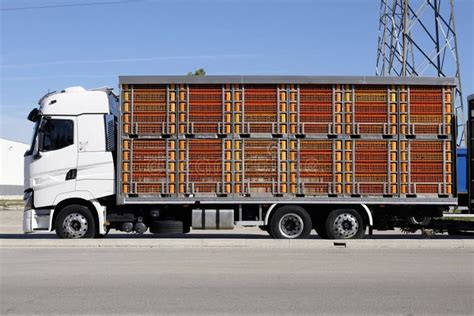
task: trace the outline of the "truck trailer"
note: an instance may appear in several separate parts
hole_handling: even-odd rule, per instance
[[[232,229],[235,225],[259,227],[274,238],[307,238],[314,228],[321,238],[339,239],[360,238],[374,230],[426,228],[451,208],[458,207],[456,136],[456,118],[454,109],[455,79],[449,78],[263,76],[189,76],[123,76],[119,78],[120,94],[116,95],[111,88],[88,89],[73,87],[45,95],[27,117],[35,126],[30,149],[25,154],[25,193],[24,232],[53,231],[61,238],[82,238],[103,237],[111,229],[134,233],[180,234],[199,229]],[[470,183],[466,193],[466,212],[472,212],[472,151],[470,151]],[[473,116],[471,104],[470,123]]]

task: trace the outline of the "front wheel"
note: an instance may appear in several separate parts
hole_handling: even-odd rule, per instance
[[[356,210],[350,209],[337,209],[330,212],[326,220],[325,230],[329,239],[356,239],[363,238],[365,231],[365,225],[362,216]]]
[[[93,238],[96,234],[96,224],[93,216],[90,210],[86,207],[82,205],[69,205],[61,210],[56,219],[55,226],[56,233],[59,238],[67,239],[88,238]]]
[[[304,239],[309,237],[312,227],[311,217],[309,215],[306,210],[298,206],[283,206],[277,210],[270,220],[269,233],[273,238],[282,239]]]

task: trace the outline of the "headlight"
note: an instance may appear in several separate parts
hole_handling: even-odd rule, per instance
[[[24,199],[24,211],[29,210],[34,208],[33,203],[33,191],[26,191],[24,194],[23,201]]]

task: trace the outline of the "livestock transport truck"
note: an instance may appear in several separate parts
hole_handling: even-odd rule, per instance
[[[232,229],[235,225],[260,227],[274,238],[307,238],[314,228],[321,238],[337,239],[362,238],[367,231],[400,228],[409,229],[433,226],[433,220],[458,204],[456,149],[456,121],[453,102],[455,81],[449,78],[251,76],[250,76],[124,76],[119,79],[120,97],[107,88],[86,90],[80,86],[46,94],[27,118],[35,124],[31,147],[25,154],[25,193],[24,232],[55,231],[60,238],[88,238],[105,236],[111,228],[126,232],[163,234],[186,233],[193,229]],[[472,201],[470,197],[464,199],[469,206]]]

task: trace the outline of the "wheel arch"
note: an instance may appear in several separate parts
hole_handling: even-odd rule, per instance
[[[267,226],[269,222],[270,216],[275,208],[278,204],[276,203],[274,204],[272,204],[267,210],[267,211],[265,215],[264,222],[264,226]]]
[[[360,212],[361,210],[361,214],[366,222],[367,226],[372,227],[373,225],[373,216],[371,211],[367,205],[365,204],[360,204],[359,209]]]
[[[86,207],[91,211],[98,228],[100,223],[99,220],[98,212],[95,206],[91,201],[82,199],[80,198],[70,198],[63,200],[57,204],[54,208],[52,216],[51,215],[50,231],[54,231],[55,230],[56,220],[59,213],[66,207],[72,205],[81,205]]]

